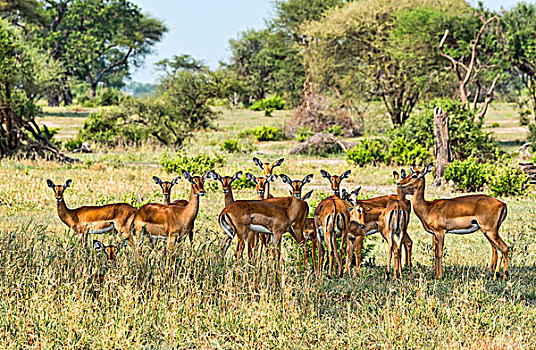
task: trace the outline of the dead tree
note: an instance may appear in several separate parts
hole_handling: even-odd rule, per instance
[[[444,181],[443,179],[446,167],[452,160],[452,153],[449,134],[449,119],[447,113],[443,111],[439,106],[434,109],[434,128],[435,150],[435,157],[436,161],[435,168],[435,177],[433,185],[437,186],[441,186]]]
[[[441,56],[448,60],[451,64],[457,80],[459,97],[461,102],[469,108],[471,108],[469,101],[470,92],[468,86],[470,82],[474,82],[476,85],[476,89],[473,101],[472,109],[477,109],[478,98],[480,94],[481,86],[478,77],[479,70],[476,66],[478,61],[477,54],[477,48],[480,42],[484,32],[489,23],[493,21],[499,21],[499,12],[487,20],[482,14],[479,18],[482,23],[482,25],[474,40],[471,45],[471,52],[468,65],[464,64],[463,57],[457,60],[443,51],[443,47],[449,33],[447,28],[439,45],[439,51]],[[488,90],[482,106],[479,112],[479,117],[481,121],[486,114],[489,104],[493,97],[493,92],[500,74],[497,74],[494,79],[492,84]]]

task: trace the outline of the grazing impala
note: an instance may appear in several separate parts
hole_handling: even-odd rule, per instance
[[[397,187],[414,189],[413,205],[415,213],[420,219],[425,230],[434,236],[435,272],[435,277],[440,279],[442,275],[442,261],[445,234],[467,234],[472,233],[480,229],[491,244],[492,254],[490,268],[496,280],[501,264],[503,265],[503,280],[507,274],[509,246],[499,237],[499,229],[507,214],[507,207],[505,203],[486,195],[469,195],[447,199],[440,199],[429,201],[424,200],[425,186],[425,177],[432,169],[431,163],[422,170],[412,167],[410,175],[397,183]],[[497,266],[497,248],[501,253],[501,260]]]
[[[199,197],[205,195],[204,182],[207,175],[203,176],[191,176],[189,172],[183,170],[183,177],[191,183],[191,190],[189,203],[185,206],[171,205],[166,205],[154,203],[147,204],[141,207],[136,214],[133,221],[133,228],[135,233],[139,233],[141,238],[141,234],[145,231],[152,237],[161,237],[167,239],[167,244],[168,252],[171,252],[175,239],[181,239],[186,235],[193,231],[195,218],[196,219],[199,207]]]
[[[290,229],[291,224],[295,222],[300,213],[304,201],[295,197],[290,197],[290,206],[284,207],[268,203],[269,200],[262,201],[250,200],[238,200],[228,205],[222,210],[218,221],[227,236],[223,249],[224,256],[234,236],[238,236],[239,240],[247,238],[248,231],[260,232],[271,235],[275,250],[276,260],[280,262],[280,242],[283,234]],[[289,183],[293,181],[282,173],[281,177],[285,183]]]
[[[164,198],[164,204],[169,205],[174,204],[172,205],[177,205],[186,206],[188,203],[188,201],[181,199],[183,200],[176,200],[172,202],[170,201],[171,195],[171,191],[173,186],[179,183],[180,177],[181,176],[178,176],[171,181],[163,181],[159,178],[155,176],[153,176],[153,181],[158,185],[161,187],[163,196]]]
[[[383,208],[379,207],[365,207],[361,202],[353,209],[351,215],[352,221],[355,221],[363,231],[374,228],[381,232],[382,235],[388,244],[387,272],[386,276],[389,280],[392,256],[394,252],[394,270],[397,277],[401,277],[402,272],[401,265],[401,245],[404,241],[404,237],[409,220],[409,211],[403,200],[393,200],[388,203],[387,207]],[[376,218],[371,220],[366,218],[367,213]]]
[[[102,206],[84,206],[73,209],[68,208],[65,203],[63,196],[66,189],[70,187],[72,183],[71,179],[67,180],[64,185],[55,185],[53,181],[49,179],[47,181],[47,186],[54,190],[57,206],[58,215],[63,223],[65,224],[77,234],[81,240],[82,246],[86,246],[87,234],[98,234],[111,231],[115,228],[123,239],[128,239],[130,245],[133,247],[133,240],[130,231],[130,225],[136,209],[129,204],[123,203],[110,204]]]
[[[329,269],[329,275],[332,275],[333,261],[334,257],[338,266],[338,274],[336,266],[335,270],[336,274],[341,275],[343,271],[342,264],[342,250],[340,253],[336,239],[341,238],[341,249],[343,244],[347,239],[348,230],[350,222],[350,218],[347,205],[339,196],[340,191],[339,187],[342,180],[347,178],[351,172],[350,169],[340,176],[333,176],[321,169],[321,175],[330,181],[332,190],[334,195],[326,198],[319,203],[314,214],[314,222],[317,232],[319,255],[317,273],[321,274],[323,269],[324,247],[325,242],[328,251]]]

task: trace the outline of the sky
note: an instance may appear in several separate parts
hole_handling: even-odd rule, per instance
[[[145,12],[164,21],[169,30],[162,41],[155,46],[152,54],[147,56],[142,67],[133,72],[132,80],[145,83],[154,83],[157,77],[153,64],[165,58],[170,58],[174,55],[188,54],[202,60],[213,68],[217,67],[219,61],[228,59],[230,55],[228,43],[229,39],[238,37],[239,32],[249,29],[261,29],[265,27],[265,20],[273,17],[273,0],[131,0]],[[502,7],[506,9],[516,4],[519,0],[483,0],[486,7],[496,10]],[[469,1],[474,4],[478,1]]]

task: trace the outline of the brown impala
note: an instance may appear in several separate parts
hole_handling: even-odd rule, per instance
[[[420,219],[425,230],[434,235],[435,273],[436,278],[442,278],[442,260],[445,234],[467,234],[472,233],[480,229],[491,244],[492,254],[490,268],[496,280],[501,264],[503,265],[503,279],[506,278],[509,248],[499,235],[499,229],[507,214],[507,207],[505,203],[486,195],[469,195],[447,199],[439,199],[427,202],[424,197],[425,189],[425,175],[431,171],[433,165],[429,164],[422,171],[412,167],[410,175],[398,182],[397,187],[414,189],[413,205],[415,213]],[[498,249],[501,253],[501,260],[497,266]]]
[[[67,180],[64,185],[55,185],[53,181],[49,179],[47,181],[47,186],[54,190],[57,206],[58,215],[63,223],[65,224],[79,236],[83,247],[86,243],[88,234],[98,234],[111,231],[115,228],[123,239],[128,239],[129,243],[133,248],[134,244],[130,230],[130,225],[136,209],[129,204],[123,203],[110,204],[102,206],[84,206],[73,209],[68,208],[64,201],[63,195],[65,190],[70,187],[72,183],[71,179]]]
[[[290,197],[290,206],[284,207],[267,203],[268,200],[264,201],[250,200],[238,200],[228,205],[222,210],[218,221],[227,236],[223,249],[224,256],[234,236],[238,236],[238,239],[246,240],[249,231],[260,232],[271,235],[275,250],[276,256],[276,260],[280,262],[280,243],[282,236],[290,227],[300,214],[300,211],[304,201],[295,197]],[[286,175],[282,174],[281,177],[286,183],[293,182]]]
[[[183,171],[183,177],[191,183],[191,188],[190,199],[187,206],[170,205],[151,203],[145,205],[140,208],[136,214],[133,221],[133,226],[134,232],[140,234],[140,240],[143,232],[147,232],[151,237],[161,237],[167,239],[167,244],[168,252],[171,252],[175,239],[181,239],[186,235],[193,231],[194,224],[199,208],[199,197],[205,195],[205,191],[203,186],[206,176],[191,176],[187,171]]]

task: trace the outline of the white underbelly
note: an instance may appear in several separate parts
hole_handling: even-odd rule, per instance
[[[256,232],[270,234],[272,234],[272,232],[267,228],[265,226],[253,224],[250,224],[249,227],[250,230]]]

